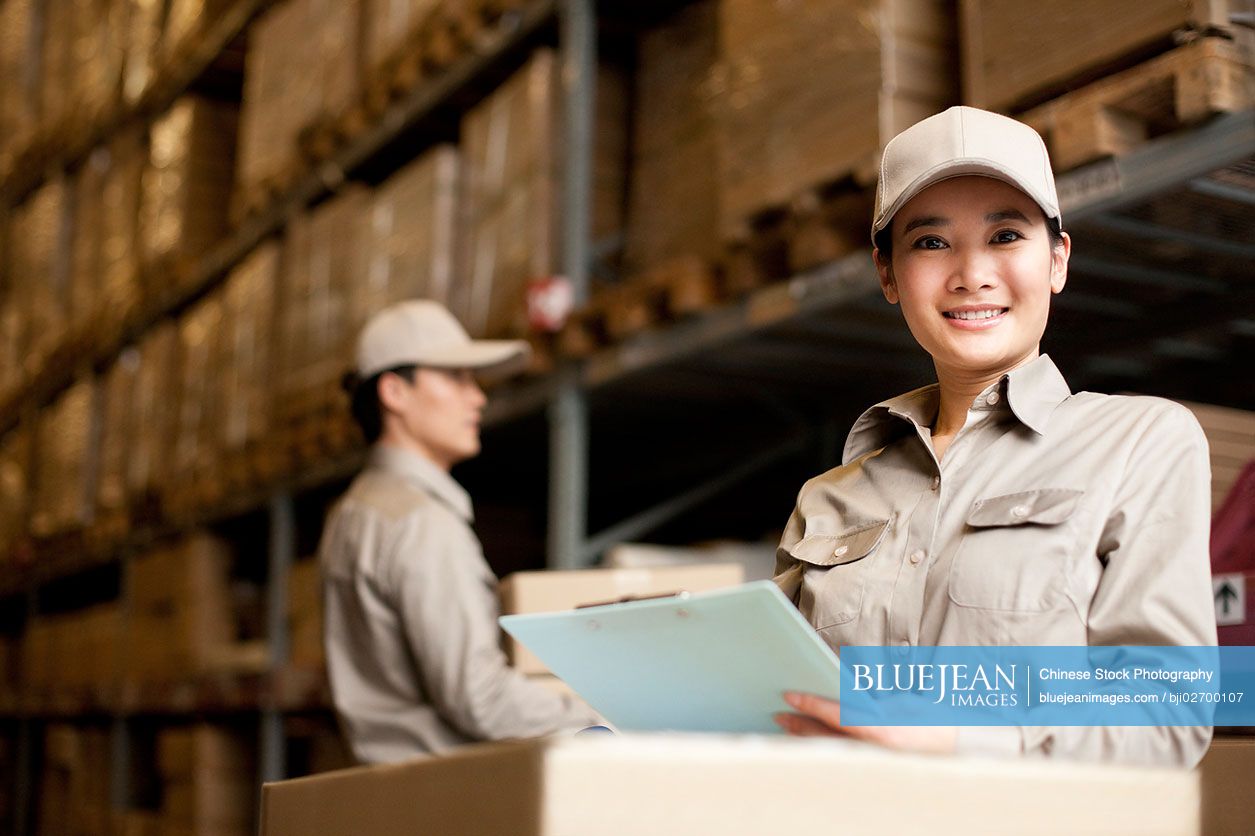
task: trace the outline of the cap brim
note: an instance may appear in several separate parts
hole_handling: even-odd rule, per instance
[[[505,373],[524,368],[531,356],[531,346],[524,340],[476,340],[457,347],[429,352],[419,361],[420,365],[438,368],[467,369]]]
[[[906,203],[925,189],[942,181],[963,176],[984,176],[1000,180],[1016,188],[1034,200],[1048,217],[1060,218],[1059,208],[1052,206],[1046,196],[1038,193],[1005,168],[990,160],[969,158],[951,160],[921,175],[902,191],[898,198],[875,219],[872,229],[873,236],[886,227]]]

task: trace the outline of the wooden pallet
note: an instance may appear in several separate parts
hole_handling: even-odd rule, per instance
[[[799,273],[838,259],[867,246],[869,242],[868,231],[873,212],[874,192],[861,186],[852,178],[821,189],[813,189],[795,199],[788,214],[785,233],[786,247],[786,264],[790,273]]]
[[[335,407],[312,411],[292,415],[280,436],[279,445],[291,467],[298,468],[327,461],[343,455],[361,443],[361,435],[346,406],[341,404]]]
[[[303,158],[298,157],[281,170],[265,177],[255,183],[249,184],[238,183],[232,195],[229,211],[229,220],[234,226],[239,227],[250,219],[263,213],[285,196],[301,175],[308,171],[308,167]]]
[[[270,484],[287,470],[287,457],[285,449],[268,439],[248,441],[242,448],[223,452],[220,463],[221,475],[227,492],[231,494],[253,490]]]
[[[622,341],[661,322],[677,320],[709,309],[724,300],[723,286],[715,266],[697,256],[683,256],[670,259],[619,284],[606,286],[597,291],[589,305],[572,316],[556,339],[556,349],[567,357],[586,357],[602,346]]]
[[[1039,131],[1046,139],[1056,174],[1105,157],[1120,155],[1154,137],[1198,122],[1213,114],[1243,110],[1255,106],[1255,66],[1250,49],[1224,38],[1206,37],[1173,50],[1137,66],[1091,84],[1018,116]]]

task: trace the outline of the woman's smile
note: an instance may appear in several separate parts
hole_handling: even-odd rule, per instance
[[[943,315],[950,325],[961,330],[986,330],[997,326],[1002,323],[1006,314],[1010,311],[1009,307],[993,305],[966,305],[943,311]]]

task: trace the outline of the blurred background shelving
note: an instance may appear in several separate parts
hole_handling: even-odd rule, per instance
[[[768,564],[799,485],[839,461],[846,430],[866,405],[931,380],[931,367],[879,290],[866,237],[878,150],[896,131],[949,104],[969,103],[1016,115],[1042,130],[1057,165],[1066,228],[1076,240],[1068,289],[1057,298],[1045,344],[1075,390],[1136,391],[1190,402],[1211,437],[1216,508],[1255,452],[1255,261],[1255,66],[1251,9],[1245,2],[1072,2],[1031,6],[997,0],[651,0],[0,0],[0,830],[16,833],[243,833],[254,826],[257,782],[346,766],[323,677],[315,548],[325,510],[364,460],[338,387],[359,324],[387,302],[423,294],[444,300],[477,336],[529,338],[537,351],[528,376],[492,387],[483,455],[454,472],[476,499],[478,530],[496,572],[594,565],[620,542],[684,546],[697,561],[708,543],[736,540]],[[577,302],[570,316],[541,325],[526,301],[563,276]]]

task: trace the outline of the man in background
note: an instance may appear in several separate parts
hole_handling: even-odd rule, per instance
[[[488,370],[502,375],[525,365],[530,348],[524,341],[473,341],[445,307],[427,300],[409,300],[380,311],[365,326],[358,341],[355,372],[346,380],[354,415],[371,446],[368,463],[330,512],[319,549],[324,588],[326,657],[333,701],[354,754],[363,763],[391,762],[443,751],[473,741],[539,736],[598,723],[597,715],[578,701],[531,682],[510,667],[499,645],[497,579],[485,560],[474,530],[470,496],[449,474],[452,466],[478,454],[485,396],[474,375]]]

